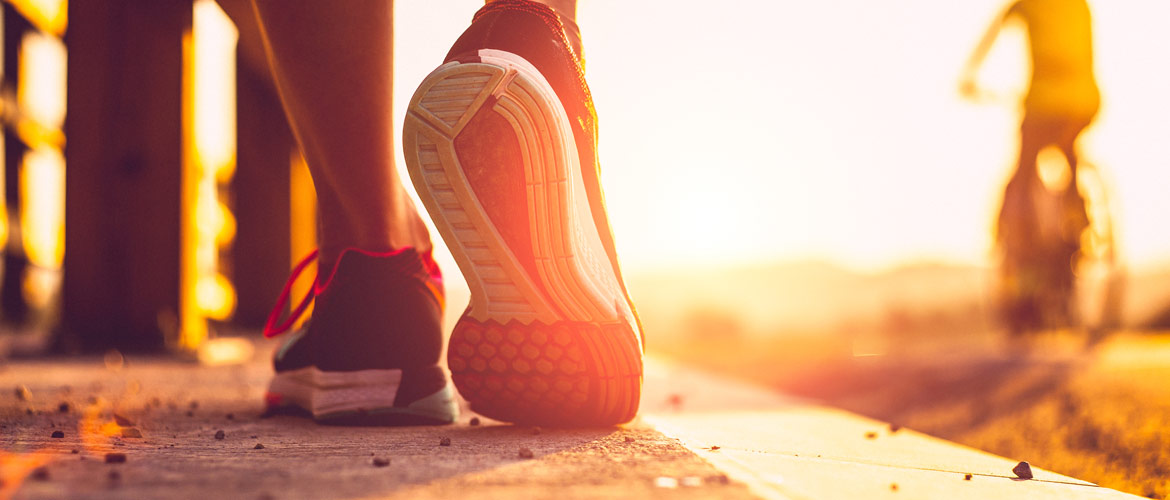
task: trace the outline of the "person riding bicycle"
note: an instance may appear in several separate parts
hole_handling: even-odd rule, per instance
[[[1014,333],[1058,323],[1068,324],[1072,316],[1069,309],[1073,286],[1072,266],[1080,246],[1080,235],[1088,224],[1084,201],[1078,191],[1076,177],[1078,161],[1074,143],[1098,113],[1100,96],[1093,69],[1093,53],[1090,12],[1085,0],[1017,0],[1007,6],[993,22],[970,58],[963,74],[961,89],[964,95],[973,96],[977,93],[975,75],[1000,31],[1008,21],[1021,20],[1027,29],[1032,67],[1031,79],[1023,105],[1018,164],[1005,190],[1003,203],[997,222],[997,242],[1003,253],[1004,314]],[[1052,194],[1046,192],[1037,171],[1037,157],[1043,149],[1056,146],[1067,160],[1070,177],[1068,187],[1058,194],[1055,221],[1046,219],[1041,213],[1041,199]]]

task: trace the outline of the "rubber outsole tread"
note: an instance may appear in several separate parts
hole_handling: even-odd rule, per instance
[[[470,402],[473,410],[487,417],[522,424],[536,424],[555,427],[612,425],[629,421],[635,416],[639,403],[642,372],[640,350],[623,340],[635,338],[626,324],[599,325],[585,322],[558,322],[551,325],[538,322],[527,324],[514,321],[503,324],[494,321],[480,322],[464,315],[451,335],[448,362],[456,388]]]

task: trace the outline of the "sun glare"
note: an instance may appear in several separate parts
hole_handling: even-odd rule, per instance
[[[878,269],[922,258],[976,264],[987,262],[997,202],[1018,150],[1019,104],[1027,87],[1027,40],[1022,25],[1011,25],[1000,36],[979,78],[990,94],[981,101],[964,101],[957,92],[960,70],[987,25],[1006,3],[998,1],[956,2],[913,0],[892,5],[879,2],[759,2],[730,14],[652,4],[597,2],[582,7],[581,23],[590,60],[589,77],[601,116],[602,161],[612,214],[624,258],[638,267],[736,263],[798,258],[829,258],[857,268]],[[1084,159],[1099,166],[1118,206],[1125,257],[1140,266],[1170,259],[1170,240],[1157,219],[1170,211],[1170,202],[1157,191],[1170,183],[1167,157],[1159,152],[1157,137],[1170,137],[1170,101],[1163,90],[1170,85],[1166,70],[1149,62],[1170,60],[1170,8],[1164,2],[1134,0],[1121,2],[1093,2],[1097,71],[1105,102],[1097,122],[1080,144]]]
[[[235,54],[238,37],[237,28],[213,0],[199,0],[194,3],[192,29],[184,39],[184,156],[183,160],[180,286],[180,347],[194,350],[209,337],[207,319],[226,320],[233,314],[236,304],[236,294],[233,284],[221,273],[219,260],[221,250],[230,246],[235,236],[236,219],[220,195],[229,190],[236,163],[236,143]]]
[[[688,266],[719,266],[802,258],[831,259],[855,268],[875,270],[923,259],[978,265],[988,263],[997,204],[1018,152],[1019,104],[1027,85],[1026,35],[1018,25],[1003,31],[978,78],[991,94],[982,101],[965,101],[957,91],[961,69],[986,27],[1006,4],[998,0],[871,2],[742,2],[730,9],[693,8],[700,4],[598,0],[581,4],[578,18],[589,63],[587,76],[599,111],[601,160],[608,205],[622,257],[631,270]],[[1170,79],[1170,4],[1157,0],[1089,0],[1094,18],[1095,64],[1104,106],[1080,144],[1084,159],[1100,167],[1103,184],[1112,192],[1124,259],[1139,267],[1170,261],[1170,236],[1161,220],[1170,210],[1170,199],[1160,192],[1170,184],[1170,158],[1159,147],[1170,134]],[[416,83],[435,67],[478,3],[468,0],[441,8],[400,2],[396,11],[396,81],[396,111],[401,113]]]

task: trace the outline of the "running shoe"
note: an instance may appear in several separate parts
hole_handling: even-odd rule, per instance
[[[621,277],[601,190],[596,154],[596,118],[580,62],[567,41],[559,17],[547,6],[524,0],[498,0],[482,8],[441,65],[422,82],[409,104],[403,135],[408,170],[417,191],[466,278],[472,295],[470,304],[452,332],[447,359],[456,387],[475,412],[502,421],[549,426],[613,425],[631,420],[638,410],[642,377],[642,331]]]
[[[351,425],[433,425],[453,423],[459,410],[448,376],[439,363],[442,346],[441,320],[444,303],[441,273],[431,257],[409,248],[387,253],[372,253],[354,249],[345,250],[325,279],[316,279],[313,287],[284,321],[278,324],[293,283],[301,272],[317,257],[314,251],[295,268],[265,328],[266,338],[285,333],[315,298],[313,316],[287,339],[274,356],[275,374],[267,391],[266,402],[271,412],[298,410],[309,414],[320,423]]]

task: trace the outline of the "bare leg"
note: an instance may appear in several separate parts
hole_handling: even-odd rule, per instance
[[[423,252],[432,248],[426,228],[405,192],[393,164],[392,79],[393,4],[386,0],[347,0],[343,7],[329,2],[292,2],[280,0],[253,0],[274,76],[288,119],[307,159],[318,194],[322,262],[328,267],[347,246],[376,252],[411,246]]]

